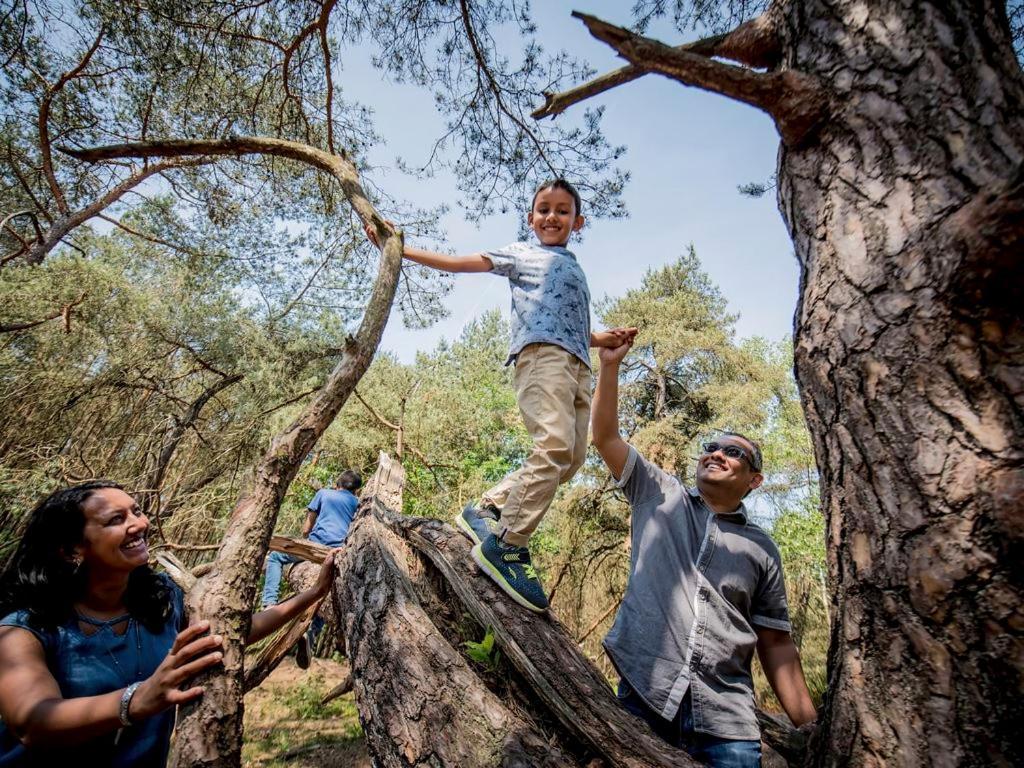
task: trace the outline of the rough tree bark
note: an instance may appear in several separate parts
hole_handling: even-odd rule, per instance
[[[761,74],[639,38],[628,31],[585,16],[589,30],[640,68],[752,103],[772,115],[784,140],[778,158],[779,202],[801,266],[801,291],[796,317],[796,370],[820,469],[833,603],[828,691],[813,749],[813,763],[824,765],[1008,765],[1024,763],[1019,727],[1024,720],[1024,604],[1019,565],[1024,547],[1024,342],[1021,252],[1024,242],[1024,78],[1011,46],[1003,2],[925,1],[783,0],[773,5],[760,28],[759,52],[773,36],[778,65]],[[616,83],[550,96],[537,117],[553,114]],[[797,108],[799,91],[810,94],[816,114]],[[722,51],[720,55],[742,62],[742,53]]]
[[[363,191],[355,167],[344,155],[333,154],[296,142],[260,137],[233,137],[222,140],[184,140],[152,141],[82,150],[63,149],[67,154],[90,161],[130,158],[197,158],[210,163],[217,157],[259,153],[301,161],[329,173],[339,184],[359,219],[377,229],[382,247],[379,270],[361,324],[328,379],[292,424],[276,437],[257,466],[252,491],[241,499],[233,512],[213,567],[189,592],[187,605],[191,617],[210,620],[211,631],[224,636],[224,673],[206,678],[202,700],[179,711],[177,734],[171,764],[178,766],[239,766],[243,708],[243,640],[249,630],[250,612],[263,560],[281,502],[301,462],[342,407],[370,363],[390,313],[401,262],[402,240],[377,213]]]
[[[1024,241],[1024,78],[1011,50],[999,2],[933,4],[908,0],[862,14],[852,2],[838,12],[824,3],[806,3],[808,13],[787,15],[787,63],[831,81],[833,116],[816,143],[779,153],[779,202],[791,230],[801,268],[801,300],[797,311],[796,368],[821,473],[833,599],[829,690],[817,763],[908,765],[1020,765],[1024,760],[1019,728],[1024,719],[1024,597],[1019,568],[1024,540],[1024,341],[1021,252]]]

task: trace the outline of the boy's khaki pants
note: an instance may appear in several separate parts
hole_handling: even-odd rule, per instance
[[[518,404],[526,427],[534,442],[533,450],[522,467],[506,476],[500,483],[483,494],[482,503],[490,503],[502,510],[501,521],[505,529],[503,536],[506,543],[526,547],[530,536],[539,524],[554,497],[558,485],[569,480],[583,464],[586,456],[591,397],[591,371],[579,358],[558,346],[544,343],[528,344],[517,356],[514,378]]]

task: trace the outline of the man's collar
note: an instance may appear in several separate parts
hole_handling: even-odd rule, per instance
[[[696,487],[686,488],[690,496],[696,501],[698,500],[707,507],[709,511],[721,518],[729,521],[736,522],[746,525],[748,521],[748,516],[745,506],[742,501],[737,509],[728,513],[718,513],[714,512],[703,498]]]

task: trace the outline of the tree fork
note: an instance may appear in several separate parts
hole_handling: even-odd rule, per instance
[[[773,68],[778,62],[781,52],[781,44],[776,33],[777,13],[774,5],[765,13],[738,26],[732,31],[676,47],[672,50],[710,57],[724,58],[755,68]],[[556,93],[544,92],[545,104],[530,115],[534,118],[555,117],[571,106],[584,100],[648,74],[650,70],[641,64],[631,64],[602,75],[567,91]]]
[[[594,37],[606,43],[636,66],[670,77],[686,85],[698,87],[749,104],[762,110],[773,118],[785,145],[795,147],[808,140],[827,118],[829,113],[828,95],[817,78],[793,69],[786,69],[761,73],[715,61],[707,56],[668,46],[658,41],[638,35],[625,28],[610,24],[588,14],[573,12],[573,16],[582,20]]]

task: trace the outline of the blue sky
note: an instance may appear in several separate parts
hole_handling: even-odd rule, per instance
[[[585,269],[593,298],[619,294],[639,284],[646,270],[665,265],[693,243],[705,270],[720,288],[731,312],[739,315],[737,330],[741,337],[760,335],[775,340],[791,333],[799,270],[772,192],[757,201],[738,194],[736,185],[766,179],[774,172],[779,139],[771,120],[760,111],[652,74],[593,98],[592,105],[605,104],[603,126],[610,143],[629,148],[620,163],[633,174],[624,194],[630,217],[620,221],[588,221],[585,239],[573,249]],[[346,97],[372,105],[383,141],[369,156],[374,165],[373,180],[393,195],[425,208],[456,198],[455,184],[447,172],[423,182],[386,169],[398,157],[421,163],[443,127],[429,92],[385,82],[380,74],[357,56],[350,56],[339,78]],[[418,350],[432,349],[440,339],[457,337],[466,323],[495,306],[508,315],[509,292],[506,280],[485,274],[458,276],[446,302],[451,316],[424,330],[407,330],[396,316],[389,325],[381,347],[410,363]],[[576,8],[616,23],[628,24],[628,4],[574,1],[533,3],[541,41],[550,51],[561,47],[588,60],[600,72],[624,63],[568,14]],[[478,227],[465,221],[455,207],[443,220],[450,247],[461,254],[504,245],[517,239],[518,218],[527,212],[491,217]],[[672,45],[685,41],[666,23],[648,32]],[[578,105],[558,119],[578,119],[584,107]]]

